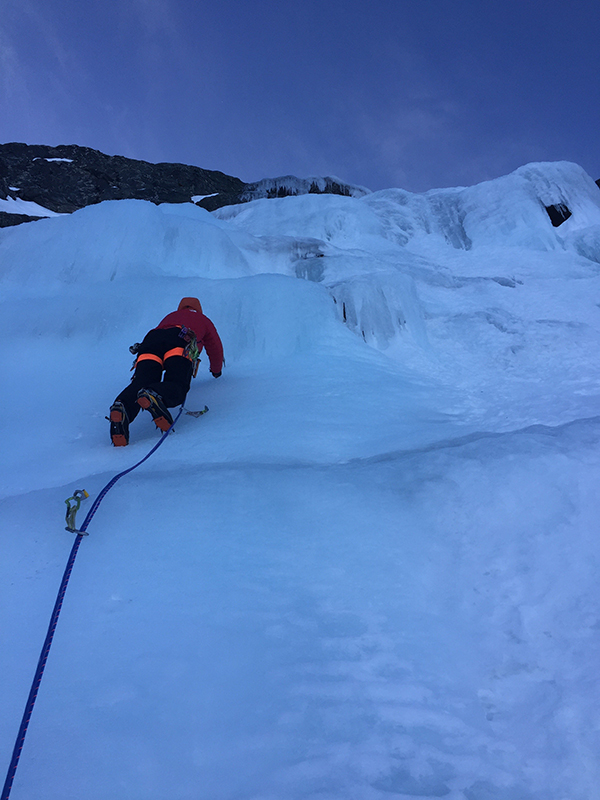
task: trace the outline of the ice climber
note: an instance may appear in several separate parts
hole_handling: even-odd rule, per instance
[[[168,409],[183,404],[190,387],[192,375],[196,373],[200,352],[205,348],[209,361],[211,374],[216,378],[221,376],[223,364],[223,349],[220,337],[212,321],[203,314],[199,299],[185,296],[180,302],[177,310],[169,314],[153,329],[148,332],[141,343],[132,346],[131,351],[137,355],[134,374],[130,384],[118,395],[110,409],[110,436],[114,446],[126,446],[129,441],[129,426],[141,409],[148,409],[159,430],[166,431],[172,425],[173,419]]]

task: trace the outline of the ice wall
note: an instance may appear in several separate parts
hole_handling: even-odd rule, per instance
[[[35,297],[51,285],[54,291],[83,282],[97,282],[108,294],[110,283],[131,280],[234,279],[271,272],[315,283],[331,300],[339,322],[368,344],[404,363],[434,364],[446,350],[448,336],[461,350],[451,356],[459,369],[473,370],[476,353],[488,360],[492,351],[502,364],[513,363],[522,351],[527,329],[543,325],[538,320],[563,320],[565,313],[554,295],[542,302],[544,279],[594,277],[600,258],[600,189],[577,164],[530,164],[505,177],[472,187],[436,190],[418,196],[396,188],[358,198],[332,195],[307,195],[255,201],[210,213],[191,204],[155,206],[141,201],[113,201],[83,209],[73,214],[0,231],[0,276],[6,293],[28,291]],[[560,227],[553,227],[545,207],[562,203],[572,214]],[[579,312],[589,326],[593,313],[587,296],[582,299]],[[475,342],[469,331],[478,330]]]
[[[2,606],[11,610],[0,631],[4,671],[0,689],[2,753],[9,754],[50,609],[72,540],[63,529],[64,499],[76,486],[97,493],[114,474],[142,458],[158,439],[149,415],[138,415],[129,448],[111,448],[105,413],[130,376],[130,345],[187,295],[197,295],[223,337],[227,364],[221,379],[213,380],[204,359],[187,401],[189,408],[211,407],[200,420],[184,416],[157,455],[108,494],[81,549],[14,788],[23,797],[162,800],[166,797],[329,797],[334,798],[447,797],[474,800],[591,800],[598,785],[598,518],[600,268],[594,257],[598,216],[596,190],[570,166],[535,165],[493,183],[414,196],[398,190],[362,198],[318,196],[259,201],[211,215],[194,207],[121,201],[0,232],[0,371],[9,404],[0,419],[3,446],[0,518],[5,558],[0,559]],[[555,229],[542,206],[549,201],[566,203],[573,214]]]

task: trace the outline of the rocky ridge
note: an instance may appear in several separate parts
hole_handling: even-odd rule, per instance
[[[368,194],[368,189],[349,185],[330,177],[302,179],[289,176],[248,183],[223,173],[177,163],[151,163],[119,156],[111,156],[90,148],[73,145],[48,146],[8,143],[0,145],[0,200],[20,201],[21,205],[16,211],[20,211],[23,203],[33,203],[40,207],[38,216],[33,205],[24,213],[10,213],[0,210],[0,228],[42,218],[45,210],[56,213],[70,213],[80,208],[107,200],[142,199],[158,204],[193,202],[211,211],[224,206],[245,202],[262,197],[275,197],[311,193],[327,193],[354,196]]]

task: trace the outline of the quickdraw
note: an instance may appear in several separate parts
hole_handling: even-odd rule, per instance
[[[65,529],[70,532],[76,533],[81,536],[88,535],[86,531],[78,530],[76,527],[76,514],[80,507],[82,500],[89,498],[89,493],[85,490],[75,490],[73,496],[64,501],[67,505],[66,518],[67,525]]]
[[[134,371],[137,363],[137,358],[139,351],[140,346],[141,348],[141,343],[137,342],[130,346],[129,347],[129,351],[134,357],[131,369],[132,373]]]
[[[198,347],[196,335],[192,330],[184,326],[180,330],[179,336],[187,343],[183,354],[193,362],[193,377],[197,377],[198,368],[200,361],[200,350]]]
[[[185,409],[185,414],[197,418],[204,414],[208,412],[209,410],[208,406],[205,405],[204,409],[196,411],[193,411]]]

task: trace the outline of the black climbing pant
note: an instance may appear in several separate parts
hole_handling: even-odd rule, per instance
[[[180,328],[154,329],[147,333],[138,350],[138,359],[131,383],[118,395],[114,402],[122,402],[130,422],[135,418],[141,409],[137,402],[138,392],[142,389],[150,389],[160,396],[167,407],[171,408],[183,404],[190,387],[193,369],[192,361],[183,355],[168,355],[170,350],[185,347],[186,343],[180,336]],[[158,360],[139,358],[145,354],[156,356]],[[165,353],[169,356],[164,361]]]

